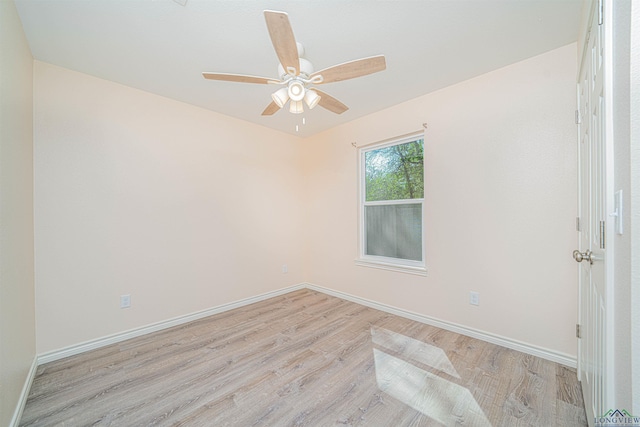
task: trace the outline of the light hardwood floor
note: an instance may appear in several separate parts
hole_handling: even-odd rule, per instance
[[[392,426],[587,426],[576,370],[542,359],[309,290],[301,290],[190,323],[39,366],[20,425],[25,426],[108,426]]]

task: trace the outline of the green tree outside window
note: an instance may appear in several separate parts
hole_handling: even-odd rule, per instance
[[[423,139],[365,152],[365,173],[366,201],[398,200],[424,198]]]

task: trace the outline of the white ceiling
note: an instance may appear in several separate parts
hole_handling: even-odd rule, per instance
[[[234,0],[186,0],[175,1],[169,0],[15,0],[34,58],[43,61],[205,108],[224,114],[304,137],[461,81],[576,41],[583,0]],[[264,9],[287,11],[297,40],[305,46],[306,56],[318,70],[346,61],[379,54],[386,55],[387,69],[379,73],[351,80],[323,85],[322,89],[350,107],[343,115],[336,115],[318,107],[301,115],[295,115],[283,110],[270,117],[260,116],[276,86],[209,81],[202,78],[201,71],[226,72],[277,78],[277,60],[262,13]],[[303,116],[306,122],[296,134],[295,128]]]

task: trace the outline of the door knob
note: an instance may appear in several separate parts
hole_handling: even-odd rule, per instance
[[[594,255],[592,251],[588,250],[584,252],[580,252],[579,250],[574,250],[573,253],[573,257],[576,261],[577,262],[581,262],[584,260],[588,260],[590,264],[593,264],[594,260]]]

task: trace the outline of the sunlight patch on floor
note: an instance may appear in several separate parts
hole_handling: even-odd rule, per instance
[[[377,385],[379,389],[412,408],[445,425],[461,424],[482,427],[491,427],[490,423],[470,391],[464,387],[414,365],[407,360],[422,364],[459,380],[460,376],[442,349],[383,328],[371,328],[372,342],[377,348],[373,348]],[[401,355],[405,360],[387,353],[385,349]]]
[[[383,328],[377,328],[373,327],[371,331],[373,343],[386,349],[402,354],[405,359],[410,359],[443,372],[457,379],[461,378],[444,351],[440,348]]]

